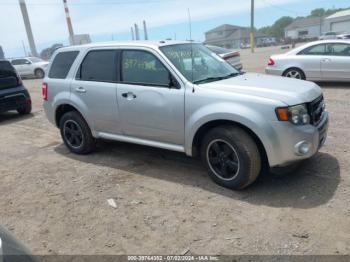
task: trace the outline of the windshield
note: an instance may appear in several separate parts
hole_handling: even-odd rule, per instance
[[[29,59],[32,63],[36,63],[44,61],[43,60],[39,58],[34,57],[30,57]]]
[[[175,66],[184,76],[186,79],[194,83],[205,83],[224,79],[235,76],[241,74],[229,64],[207,48],[201,44],[192,44],[181,44],[165,46],[160,48],[165,55]],[[191,55],[193,52],[193,56]]]

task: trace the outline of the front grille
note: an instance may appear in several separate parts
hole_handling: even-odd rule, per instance
[[[310,103],[309,104],[309,111],[311,119],[311,124],[316,125],[321,121],[322,116],[325,109],[325,105],[323,96],[321,96],[319,97]]]

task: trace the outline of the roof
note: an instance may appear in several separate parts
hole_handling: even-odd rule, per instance
[[[348,9],[346,10],[340,11],[335,13],[335,14],[329,16],[325,19],[329,19],[336,18],[346,16],[350,16],[350,9]]]
[[[285,26],[285,30],[288,30],[298,28],[311,26],[320,25],[322,21],[322,18],[320,17],[311,17],[307,18],[299,18],[295,20],[289,25],[286,28]]]
[[[224,31],[228,30],[241,29],[246,27],[237,26],[228,24],[225,24],[221,25],[210,30],[204,33],[209,33],[219,31]]]
[[[331,39],[327,40],[323,40],[313,41],[300,46],[286,53],[287,54],[295,54],[299,52],[304,49],[314,45],[320,44],[337,43],[341,43],[350,44],[350,40],[348,39]]]
[[[58,50],[63,51],[75,50],[92,48],[95,47],[112,47],[125,46],[142,47],[157,48],[163,46],[179,44],[185,44],[192,43],[189,41],[175,41],[171,40],[149,41],[143,41],[137,40],[135,41],[118,41],[102,42],[92,43],[81,45],[71,46],[59,48]]]

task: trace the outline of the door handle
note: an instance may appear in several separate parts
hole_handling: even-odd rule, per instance
[[[327,58],[320,60],[323,62],[331,62],[331,59]]]
[[[136,98],[137,97],[134,93],[130,92],[126,92],[128,93],[124,93],[123,92],[122,97],[127,98],[127,100],[132,100]]]
[[[81,93],[86,93],[86,90],[82,87],[78,87],[77,89],[76,87],[76,92]]]

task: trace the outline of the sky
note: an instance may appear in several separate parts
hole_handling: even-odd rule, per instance
[[[134,23],[138,23],[140,29],[140,36],[143,37],[142,24],[143,19],[147,22],[149,39],[156,40],[170,38],[180,40],[189,39],[188,9],[190,10],[192,25],[192,38],[198,41],[204,40],[204,32],[222,24],[227,23],[242,26],[250,26],[250,0],[67,0],[75,34],[90,34],[93,42],[116,40],[131,40],[130,28]],[[35,41],[39,52],[44,48],[48,47],[55,43],[68,44],[68,32],[62,0],[26,0],[29,15]],[[315,8],[333,8],[350,7],[350,0],[255,0],[255,24],[257,28],[271,24],[282,16],[306,16]],[[18,0],[0,0],[0,43],[7,57],[24,56],[23,44],[28,52],[29,49],[25,29],[19,6]]]

